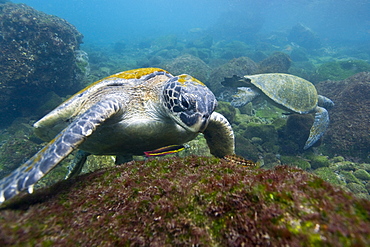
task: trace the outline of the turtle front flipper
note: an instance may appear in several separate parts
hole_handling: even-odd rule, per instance
[[[102,100],[94,105],[81,115],[51,141],[47,145],[24,164],[18,168],[9,175],[0,181],[0,203],[11,198],[20,192],[27,189],[32,194],[34,184],[42,178],[46,174],[65,158],[91,135],[103,122],[122,110],[122,105],[117,99],[113,98],[108,100]]]
[[[241,107],[247,104],[257,97],[259,94],[258,92],[249,87],[238,87],[238,91],[237,94],[233,95],[232,98],[231,105],[235,107]]]
[[[315,143],[322,137],[326,130],[329,124],[329,115],[326,109],[322,107],[316,107],[315,115],[315,119],[310,131],[309,137],[305,144],[304,148],[305,150],[312,146]]]
[[[234,137],[234,133],[230,124],[226,118],[222,115],[216,112],[213,112],[210,117],[209,122],[207,127],[203,133],[209,147],[211,154],[217,157],[223,157],[227,155],[233,155],[235,150]]]

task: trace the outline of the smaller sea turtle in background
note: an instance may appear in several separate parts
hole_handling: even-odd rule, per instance
[[[309,81],[293,75],[278,73],[266,73],[268,74],[247,75],[242,78],[235,76],[231,78],[225,78],[225,82],[221,83],[225,86],[234,86],[238,87],[238,93],[234,95],[231,104],[235,107],[240,107],[250,102],[258,96],[263,96],[269,101],[280,108],[289,112],[301,114],[315,113],[315,119],[310,131],[309,137],[305,144],[304,149],[307,149],[320,139],[325,132],[329,124],[329,115],[326,109],[330,108],[335,105],[331,100],[323,96],[317,94],[315,86]]]
[[[214,111],[217,104],[214,94],[202,83],[196,79],[186,74],[174,76],[161,69],[153,68],[144,68],[117,73],[94,83],[76,94],[34,124],[36,134],[43,140],[50,141],[47,145],[24,164],[0,181],[0,203],[27,189],[32,192],[34,184],[77,148],[90,154],[105,155],[117,155],[116,164],[132,159],[132,155],[144,155],[144,152],[172,145],[180,145],[195,138],[199,133],[203,133],[212,154],[217,157],[221,157],[234,154],[234,136],[232,128],[225,117]],[[80,170],[86,158],[86,154],[77,165],[75,170]]]

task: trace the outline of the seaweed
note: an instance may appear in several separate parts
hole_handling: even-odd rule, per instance
[[[311,174],[293,167],[278,166],[271,170],[266,170],[251,166],[232,158],[220,159],[209,157],[190,156],[185,158],[170,158],[161,160],[133,161],[120,166],[102,169],[65,181],[59,182],[51,187],[36,191],[34,194],[16,198],[10,202],[0,212],[0,244],[6,246],[21,244],[60,245],[78,244],[84,246],[111,245],[201,245],[214,246],[269,245],[273,246],[290,245],[298,245],[303,242],[308,245],[345,246],[350,245],[365,246],[370,243],[370,204],[368,200],[359,199]]]

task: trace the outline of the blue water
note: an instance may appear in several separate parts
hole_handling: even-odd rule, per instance
[[[366,0],[226,0],[140,0],[133,1],[123,0],[111,0],[107,1],[99,0],[24,0],[22,1],[12,1],[18,3],[24,3],[46,13],[62,17],[77,27],[80,32],[84,34],[86,43],[109,43],[121,40],[131,40],[143,37],[161,36],[168,34],[187,35],[189,31],[200,30],[206,30],[218,25],[224,21],[233,21],[236,27],[238,23],[243,27],[248,22],[258,22],[258,35],[268,35],[274,32],[288,30],[299,22],[315,31],[321,39],[328,42],[355,41],[365,42],[370,41],[370,1]],[[232,38],[233,34],[239,38],[238,32],[242,32],[243,28],[232,30],[226,35]],[[252,20],[247,18],[253,14]]]

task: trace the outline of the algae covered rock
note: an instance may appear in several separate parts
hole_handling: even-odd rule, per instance
[[[370,174],[366,171],[362,169],[359,169],[355,171],[354,174],[355,177],[361,180],[365,180],[366,181],[370,180]]]
[[[320,94],[322,94],[330,98],[335,102],[335,106],[330,113],[330,125],[325,135],[325,140],[327,151],[334,155],[336,154],[340,154],[345,157],[357,157],[367,161],[369,160],[370,140],[370,96],[370,72],[362,72],[342,81],[325,81],[317,84],[317,88]]]
[[[326,63],[323,64],[318,67],[313,77],[314,82],[319,82],[325,80],[343,80],[360,72],[370,71],[370,64],[362,60],[344,60],[340,61],[334,61]]]
[[[370,183],[369,164],[363,163],[361,164],[350,161],[345,161],[343,157],[338,156],[333,158],[329,160],[329,166],[324,167],[320,167],[315,169],[315,163],[317,166],[317,159],[321,160],[320,164],[327,164],[327,160],[325,156],[315,155],[312,153],[304,156],[310,160],[312,166],[315,170],[312,172],[327,181],[333,184],[337,184],[350,191],[360,198],[364,198],[370,201]]]
[[[246,130],[243,135],[248,139],[252,139],[254,137],[260,137],[262,142],[271,142],[276,143],[277,141],[277,132],[272,124],[261,124],[249,123]]]
[[[295,114],[291,114],[287,120],[286,125],[282,126],[278,131],[279,137],[279,144],[281,152],[284,154],[292,155],[301,153],[303,152],[303,148],[308,137],[314,119],[312,115],[308,114],[303,115]],[[320,140],[313,145],[316,146],[322,142]]]
[[[196,39],[191,40],[187,43],[187,47],[204,48],[210,49],[213,44],[213,36],[207,33],[205,33],[199,37],[195,38]]]
[[[317,49],[321,47],[321,42],[317,34],[309,28],[299,23],[298,25],[293,26],[289,33],[288,37],[289,41],[296,43],[301,46],[307,49]]]
[[[186,54],[173,59],[173,60],[162,65],[162,67],[170,72],[170,73],[175,74],[187,74],[191,75],[197,79],[204,83],[206,83],[209,74],[211,70],[211,68],[203,61],[199,58],[188,54]]]
[[[238,40],[234,40],[228,41],[223,40],[218,42],[213,46],[214,54],[215,56],[220,58],[223,59],[229,60],[245,56],[248,54],[249,56],[253,50],[253,48],[249,45],[244,42]]]
[[[170,245],[239,246],[298,246],[302,243],[312,246],[365,246],[370,244],[370,203],[338,188],[332,186],[316,176],[292,167],[278,166],[271,170],[258,169],[245,160],[230,157],[225,160],[213,158],[191,156],[183,159],[176,158],[127,163],[121,166],[104,169],[56,184],[49,188],[37,191],[34,194],[16,198],[0,211],[0,246],[23,245],[32,245],[36,243],[40,245],[123,246],[143,246],[147,245],[162,246]]]
[[[21,162],[22,163],[27,156],[31,156],[38,151],[42,147],[39,143],[35,143],[32,141],[34,137],[33,134],[33,130],[31,124],[29,124],[29,119],[16,119],[9,127],[6,131],[0,131],[0,143],[1,141],[0,150],[0,178],[4,177],[17,168]]]
[[[77,63],[76,53],[82,40],[82,36],[76,29],[76,28],[63,19],[40,12],[23,4],[17,4],[8,3],[0,5],[0,31],[1,35],[0,42],[0,49],[2,53],[0,57],[0,91],[1,95],[0,100],[0,110],[1,116],[7,115],[8,118],[2,117],[0,118],[2,122],[10,122],[9,115],[16,115],[26,108],[30,113],[36,107],[36,103],[44,93],[50,91],[61,92],[64,94],[74,92],[79,85],[79,81],[75,79],[81,71]]]
[[[334,185],[340,185],[345,186],[345,182],[334,172],[328,167],[323,167],[315,170],[314,173],[315,174],[324,180]]]
[[[312,169],[316,169],[324,167],[329,167],[330,163],[330,162],[327,156],[319,155],[308,154],[306,157],[309,158],[311,166]]]
[[[292,50],[290,56],[292,60],[296,62],[300,62],[309,61],[308,57],[304,49],[300,48],[296,48]]]
[[[236,149],[235,150],[236,154],[240,155],[248,159],[250,159],[256,162],[263,158],[265,166],[268,162],[268,160],[275,161],[276,160],[270,158],[266,159],[267,156],[271,157],[277,154],[279,148],[277,145],[277,132],[275,128],[272,124],[260,124],[251,122],[247,124],[240,126],[235,131],[236,135],[235,136]]]
[[[235,133],[235,153],[241,156],[254,161],[257,162],[262,154],[262,150],[259,149],[259,145],[255,145],[257,144],[252,142],[253,141],[238,133]]]
[[[291,65],[291,61],[290,56],[286,54],[281,52],[276,52],[259,63],[259,68],[258,73],[288,73],[288,71]]]
[[[236,115],[236,111],[234,107],[228,102],[220,101],[218,101],[217,109],[216,111],[226,117],[227,119],[230,123],[231,124],[233,123]]]
[[[294,156],[281,156],[281,160],[282,164],[288,165],[290,166],[294,166],[304,170],[307,170],[311,168],[311,167],[310,163],[306,160],[302,158]]]

